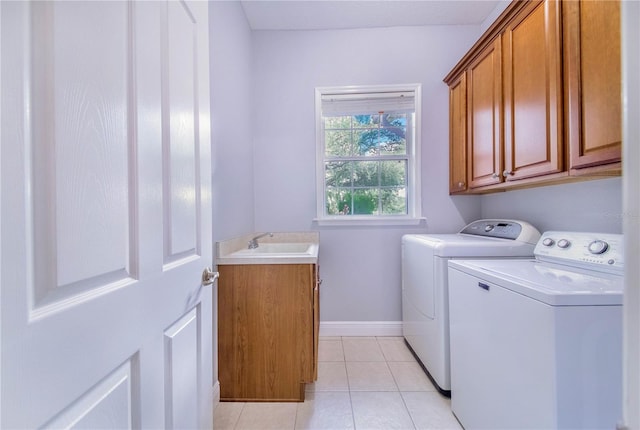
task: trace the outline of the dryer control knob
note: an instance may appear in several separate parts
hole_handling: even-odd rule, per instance
[[[607,242],[600,240],[594,240],[588,245],[588,249],[592,254],[596,254],[596,255],[605,253],[608,250],[609,246]]]
[[[560,239],[557,244],[559,248],[565,249],[570,247],[571,244],[570,241],[569,241],[565,239]]]
[[[494,229],[494,225],[488,224],[490,225],[486,225],[484,229],[486,231],[484,232],[489,232],[493,230]]]
[[[555,243],[555,241],[551,238],[545,238],[542,243],[545,246],[549,247],[554,245]]]

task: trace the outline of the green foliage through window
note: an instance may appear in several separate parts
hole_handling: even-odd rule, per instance
[[[407,133],[412,133],[413,113],[379,113],[347,116],[323,116],[324,125],[325,159],[325,202],[327,215],[407,215],[407,185],[408,170]]]

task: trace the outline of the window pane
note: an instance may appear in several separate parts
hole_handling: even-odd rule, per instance
[[[386,215],[392,215],[407,214],[406,197],[406,188],[400,188],[398,189],[385,189],[381,190],[381,195],[382,213]]]
[[[406,186],[407,182],[406,178],[407,176],[407,164],[406,160],[392,160],[388,161],[380,161],[380,186]]]
[[[379,115],[355,115],[353,118],[353,128],[365,128],[376,127],[379,122]]]
[[[382,125],[386,139],[380,149],[382,154],[406,154],[406,136],[407,114],[386,114],[382,116]]]
[[[327,187],[343,187],[351,185],[352,176],[353,162],[343,161],[345,162],[334,162],[325,162],[325,179]]]
[[[365,189],[357,189],[353,191],[353,215],[370,215],[378,213],[378,209],[379,189],[375,188],[369,188]]]
[[[375,161],[356,161],[353,165],[353,170],[354,186],[360,187],[365,186],[379,186],[379,178],[378,174],[379,168],[379,162]]]
[[[324,117],[324,121],[325,129],[351,129],[351,116],[340,116],[338,117]]]
[[[327,130],[325,133],[325,153],[329,156],[348,156],[353,154],[354,149],[350,130]]]
[[[335,188],[327,188],[326,193],[326,211],[327,215],[349,215],[351,212],[352,201],[351,197],[351,193],[347,190]]]
[[[378,156],[378,150],[380,137],[379,128],[370,129],[354,130],[354,139],[356,147],[357,154],[361,156]]]

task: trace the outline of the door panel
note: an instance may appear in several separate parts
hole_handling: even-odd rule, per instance
[[[165,133],[164,140],[165,177],[164,192],[165,211],[167,215],[165,235],[165,264],[199,252],[197,215],[200,196],[196,185],[197,171],[197,139],[196,129],[198,122],[196,101],[193,82],[197,82],[195,63],[196,52],[195,24],[184,5],[178,2],[170,2],[167,7],[168,25],[163,33],[169,59],[165,64],[165,77],[163,91],[165,97],[163,101]]]
[[[43,427],[48,428],[101,428],[107,423],[112,429],[122,429],[134,427],[133,423],[138,422],[140,410],[139,405],[135,400],[134,392],[138,388],[137,383],[134,379],[132,360],[129,360],[92,388],[53,420]]]
[[[167,429],[193,429],[198,428],[198,380],[199,376],[198,361],[198,352],[201,348],[198,336],[198,331],[200,326],[199,309],[194,308],[168,329],[165,333],[165,413],[166,417],[165,424]]]
[[[32,317],[40,317],[52,310],[57,310],[134,281],[137,264],[136,245],[134,209],[137,204],[135,188],[129,187],[135,167],[131,157],[136,148],[127,126],[127,114],[134,109],[129,100],[128,81],[132,53],[126,41],[131,38],[128,26],[132,10],[123,2],[89,4],[85,3],[35,3],[30,13],[34,23],[32,35],[33,61],[30,102],[32,113],[30,125],[32,168],[26,179],[33,184],[33,198],[27,202],[29,224],[33,226],[33,240],[27,242],[27,255],[32,257]],[[108,64],[108,70],[99,70],[103,64]],[[101,36],[104,31],[114,37]]]
[[[0,428],[76,427],[131,428],[211,428],[212,392],[211,288],[201,286],[201,270],[212,263],[208,81],[208,27],[206,2],[0,2],[1,83],[2,103],[0,112],[1,238],[1,289],[0,302],[2,362],[0,410]]]

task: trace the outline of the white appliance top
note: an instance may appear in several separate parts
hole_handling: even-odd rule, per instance
[[[557,306],[586,305],[621,305],[623,300],[623,278],[622,235],[550,231],[543,234],[535,249],[535,259],[517,260],[466,260],[450,261],[449,266],[548,304]]]
[[[468,225],[458,233],[452,234],[411,234],[403,236],[403,240],[421,242],[434,249],[432,254],[443,257],[529,257],[533,256],[534,247],[540,235],[537,229],[527,222],[511,220],[478,220]]]

